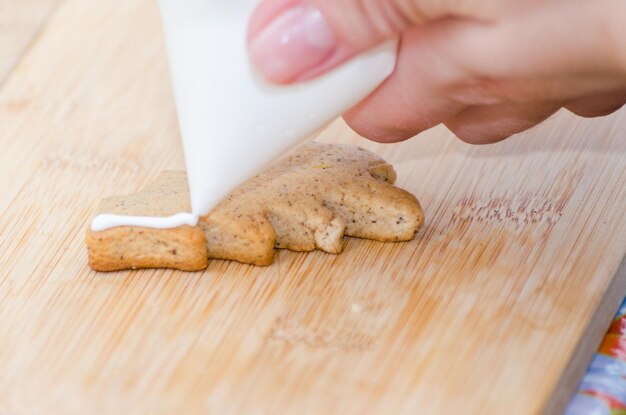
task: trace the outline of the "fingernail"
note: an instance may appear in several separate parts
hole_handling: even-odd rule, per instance
[[[336,38],[334,32],[320,11],[310,6],[300,5],[283,12],[266,25],[250,42],[250,53],[251,59],[256,68],[269,80],[280,83],[292,81],[323,62],[332,54],[336,47]]]

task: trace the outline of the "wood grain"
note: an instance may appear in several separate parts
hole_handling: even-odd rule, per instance
[[[0,86],[16,64],[24,52],[33,41],[60,0],[0,0]]]
[[[401,145],[385,146],[362,141],[338,121],[320,136],[323,141],[357,143],[380,153],[397,166],[400,184],[421,198],[428,222],[416,241],[399,245],[349,239],[344,255],[280,253],[276,264],[265,269],[214,260],[205,273],[150,271],[97,274],[88,269],[83,237],[87,223],[102,195],[134,192],[166,169],[184,167],[157,12],[153,1],[102,2],[65,0],[0,91],[0,353],[0,414],[328,413],[535,414],[545,409],[568,366],[585,366],[590,351],[576,356],[582,345],[597,342],[602,330],[588,330],[608,323],[625,286],[623,279],[613,277],[626,250],[626,111],[604,119],[584,120],[562,112],[540,128],[497,145],[476,148],[462,143],[441,127]]]
[[[549,401],[545,408],[545,414],[562,414],[565,407],[572,397],[572,391],[578,388],[581,380],[588,368],[591,358],[598,350],[603,338],[608,330],[616,310],[616,304],[620,304],[624,299],[624,293],[626,289],[626,257],[624,257],[618,270],[613,280],[607,289],[605,296],[589,322],[581,340],[574,353],[570,356],[569,361],[559,380]]]

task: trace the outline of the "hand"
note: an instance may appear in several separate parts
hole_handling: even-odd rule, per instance
[[[389,39],[400,38],[399,60],[394,73],[380,88],[344,116],[349,125],[363,136],[381,142],[399,142],[442,122],[462,139],[474,143],[488,143],[497,141],[536,125],[564,106],[580,116],[594,117],[609,114],[626,104],[626,2],[622,0],[599,0],[592,2],[575,0],[263,0],[254,14],[249,31],[249,47],[252,61],[268,80],[278,83],[291,83],[315,78],[361,52]]]

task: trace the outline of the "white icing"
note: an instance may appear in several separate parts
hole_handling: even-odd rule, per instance
[[[198,223],[199,217],[191,213],[181,213],[170,216],[162,217],[134,216],[126,216],[110,214],[101,214],[94,218],[91,224],[91,229],[95,232],[101,231],[115,227],[122,226],[131,226],[146,227],[158,229],[167,229],[185,225],[195,226]]]
[[[296,86],[274,86],[263,81],[250,65],[246,48],[247,21],[259,0],[160,0],[189,182],[193,215],[176,215],[169,218],[131,217],[112,215],[101,215],[95,218],[91,228],[101,230],[117,226],[142,226],[155,228],[176,227],[209,212],[219,201],[291,147],[331,121],[365,97],[390,75],[396,63],[396,42],[390,42],[360,56],[321,78]]]

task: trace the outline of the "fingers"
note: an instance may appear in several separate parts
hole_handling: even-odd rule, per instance
[[[457,50],[455,56],[459,65],[465,68],[470,79],[487,80],[498,89],[491,92],[508,101],[527,102],[574,99],[589,94],[612,91],[623,87],[626,80],[626,49],[623,44],[626,37],[626,27],[623,23],[626,18],[626,3],[618,0],[601,0],[591,3],[576,0],[568,2],[554,2],[503,20],[496,24],[467,31],[462,39],[452,46]]]
[[[334,60],[346,51],[341,45],[336,33],[320,10],[311,4],[294,0],[264,1],[253,16],[250,26],[248,37],[249,53],[252,62],[265,78],[276,83],[286,83],[296,81],[304,77],[309,72]]]
[[[531,127],[554,113],[563,102],[569,102],[568,109],[581,115],[594,116],[609,113],[624,104],[624,94],[614,92],[626,90],[626,49],[622,46],[626,33],[626,4],[621,0],[601,0],[591,3],[582,1],[518,0],[265,0],[260,5],[251,22],[249,40],[251,58],[264,75],[273,82],[290,83],[315,77],[362,51],[391,37],[401,37],[398,65],[394,74],[373,94],[345,115],[346,121],[363,136],[382,142],[400,141],[443,122],[464,140],[472,142],[493,142]]]
[[[526,6],[548,0],[331,0],[263,0],[254,13],[249,28],[248,41],[251,60],[256,67],[268,80],[278,83],[289,83],[313,78],[333,68],[358,54],[387,40],[396,38],[409,29],[418,25],[451,16],[463,16],[475,19],[488,19],[505,12],[510,13],[522,4]]]
[[[466,142],[473,144],[485,144],[497,142],[533,127],[548,118],[560,109],[562,105],[553,103],[541,104],[507,104],[492,106],[485,106],[471,107],[444,123],[457,137]]]
[[[598,117],[608,115],[618,110],[626,104],[626,90],[608,93],[596,94],[577,99],[565,106],[570,111],[582,117]]]
[[[400,52],[395,72],[380,88],[351,110],[344,114],[344,118],[351,128],[364,137],[381,142],[398,142],[411,137],[420,132],[439,124],[444,120],[449,119],[467,108],[466,104],[454,100],[446,89],[447,85],[458,77],[457,70],[450,62],[443,50],[445,41],[450,36],[455,35],[456,25],[455,21],[442,21],[436,23],[415,28],[405,34],[400,42]]]
[[[603,0],[590,4],[583,2],[571,8],[569,2],[550,4],[540,12],[534,11],[493,24],[457,19],[423,25],[410,31],[404,36],[397,70],[381,87],[345,117],[349,124],[362,135],[377,141],[392,142],[404,139],[440,123],[445,123],[460,136],[470,142],[492,142],[531,127],[553,113],[564,103],[570,102],[569,109],[582,115],[596,116],[608,113],[623,105],[623,94],[614,91],[626,91],[626,66],[621,65],[620,45],[626,37],[626,26],[614,17],[626,13],[626,3],[610,0]],[[578,21],[576,32],[567,25]]]
[[[367,0],[363,1],[349,0],[326,1],[322,0],[264,0],[259,6],[252,18],[248,38],[250,56],[254,65],[268,80],[279,83],[288,83],[312,78],[336,66],[363,51],[379,44],[386,40],[398,37],[403,30],[422,19],[422,13],[417,8],[418,0]]]
[[[534,103],[530,104],[504,104],[492,106],[481,106],[471,107],[444,123],[458,138],[471,144],[486,144],[498,142],[518,133],[525,131],[541,123],[554,114],[562,107],[561,103]],[[614,93],[594,95],[578,99],[564,107],[581,117],[598,117],[608,115],[618,110],[626,104],[626,90]]]

